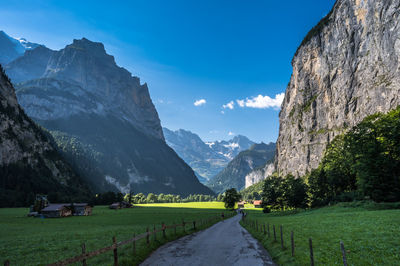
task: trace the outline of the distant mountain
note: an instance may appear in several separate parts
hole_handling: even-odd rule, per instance
[[[233,137],[233,139],[226,141],[223,140],[221,141],[206,142],[206,143],[211,149],[220,154],[231,160],[235,157],[242,151],[250,148],[255,143],[247,138],[247,137],[240,135],[236,135],[238,136]]]
[[[25,206],[32,204],[36,193],[43,193],[48,194],[50,200],[58,201],[71,202],[88,199],[90,195],[89,189],[81,179],[75,174],[71,168],[61,157],[53,146],[54,144],[50,136],[36,125],[24,112],[18,104],[14,89],[8,78],[4,73],[0,65],[0,200],[0,207]]]
[[[235,136],[232,140],[226,141],[205,142],[197,135],[189,131],[181,129],[174,131],[172,131],[166,128],[163,128],[164,135],[167,143],[171,148],[173,148],[184,161],[189,164],[196,173],[200,182],[205,183],[220,172],[220,171],[226,167],[233,157],[237,155],[240,151],[248,149],[254,142],[243,136]]]
[[[7,35],[4,31],[0,31],[0,64],[6,64],[17,58],[21,56],[25,53],[26,50],[30,50],[36,48],[41,45],[34,43],[30,42],[23,38],[19,39],[16,39]]]
[[[225,168],[207,183],[210,188],[217,193],[221,193],[230,188],[235,188],[239,191],[245,187],[245,177],[253,170],[263,166],[269,161],[273,160],[275,153],[275,143],[270,143],[268,144],[263,143],[252,145],[248,150],[240,152]]]
[[[213,192],[198,181],[193,171],[165,142],[158,115],[150,97],[147,84],[141,84],[138,77],[134,77],[125,69],[116,65],[114,57],[107,54],[102,43],[93,42],[83,38],[58,51],[53,51],[45,47],[37,47],[7,65],[6,70],[16,85],[18,99],[28,115],[51,132],[61,152],[79,174],[89,182],[95,191],[118,190],[122,192],[165,193],[179,194],[184,196],[195,193],[208,194]]]

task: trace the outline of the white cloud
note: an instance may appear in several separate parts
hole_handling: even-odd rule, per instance
[[[221,114],[225,114],[225,112],[223,111],[221,111]]]
[[[230,131],[228,134],[230,136],[232,136],[236,134]]]
[[[206,100],[204,99],[200,99],[198,100],[197,100],[194,102],[194,106],[200,106],[206,104]]]
[[[228,108],[232,110],[233,108],[234,110],[234,101],[232,101],[228,102],[228,103],[223,105],[222,107],[225,109]]]
[[[244,107],[245,105],[245,101],[243,100],[237,100],[237,102],[240,107]]]
[[[263,109],[271,108],[278,109],[280,108],[284,98],[284,93],[280,93],[275,95],[275,99],[268,96],[262,96],[261,94],[255,97],[249,98],[244,99],[246,100],[237,100],[238,105],[241,107],[245,107]]]

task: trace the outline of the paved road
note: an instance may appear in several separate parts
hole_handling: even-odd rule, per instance
[[[189,235],[172,242],[167,243],[158,249],[146,260],[141,265],[143,266],[152,265],[172,265],[183,266],[187,265],[194,266],[205,265],[209,266],[238,265],[252,266],[261,265],[275,265],[267,252],[245,229],[239,225],[240,215],[236,216],[214,225],[206,230]]]

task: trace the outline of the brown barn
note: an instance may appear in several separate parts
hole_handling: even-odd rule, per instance
[[[70,206],[70,204],[49,204],[48,206],[41,210],[41,213],[44,217],[49,218],[55,218],[71,216],[72,214],[72,210]]]
[[[262,206],[262,201],[260,200],[255,200],[253,203],[254,207],[257,208],[261,208],[262,207],[261,204]]]

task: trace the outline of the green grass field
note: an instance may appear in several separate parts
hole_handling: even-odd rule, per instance
[[[280,212],[264,214],[261,209],[245,210],[249,213],[246,219],[257,220],[259,225],[270,223],[271,238],[245,224],[246,229],[261,242],[278,264],[283,265],[310,265],[309,238],[313,239],[314,256],[316,265],[343,265],[339,241],[343,241],[347,254],[348,265],[400,265],[400,210],[367,210],[364,205],[350,204],[342,204],[340,205],[296,213],[290,212]],[[290,231],[294,231],[295,247],[295,257],[291,258]],[[281,250],[279,225],[283,226],[284,245],[285,249]],[[276,225],[277,242],[273,241],[272,225]]]
[[[186,232],[192,232],[192,220],[205,219],[212,216],[220,215],[223,210],[223,203],[217,202],[207,202],[197,203],[167,204],[144,204],[131,209],[111,210],[104,206],[96,206],[93,210],[93,215],[86,217],[75,217],[44,219],[27,217],[28,209],[24,208],[0,209],[0,264],[9,259],[12,265],[41,265],[54,262],[80,254],[82,242],[86,244],[86,251],[90,251],[111,245],[113,236],[117,237],[117,241],[125,240],[133,237],[133,233],[140,234],[146,232],[146,227],[155,225],[160,229],[162,221],[167,224],[181,223],[183,218],[188,223]],[[177,229],[178,237],[174,236],[173,229],[167,230],[167,240],[163,240],[160,232],[155,242],[151,236],[151,245],[147,246],[144,239],[137,242],[137,255],[133,258],[132,251],[132,245],[127,245],[118,249],[120,265],[129,265],[136,264],[142,261],[156,248],[166,242],[183,235],[182,226]],[[113,261],[112,251],[88,260],[88,265],[110,265]]]

